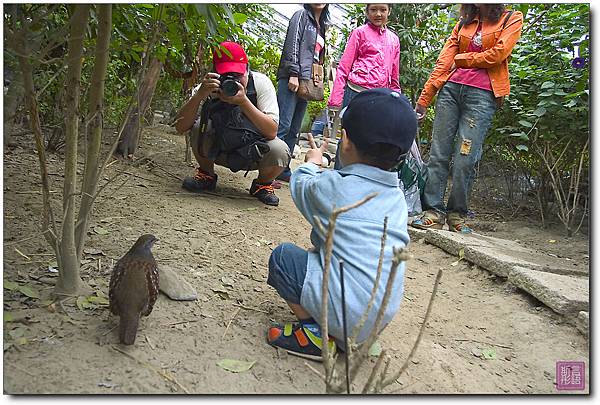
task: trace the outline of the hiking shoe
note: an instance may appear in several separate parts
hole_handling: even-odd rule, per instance
[[[261,184],[257,182],[256,178],[252,183],[250,190],[250,194],[254,196],[258,199],[265,204],[273,206],[278,206],[279,202],[279,198],[274,194],[274,189],[271,182],[267,184]]]
[[[288,353],[305,358],[318,361],[322,361],[322,340],[319,325],[303,325],[299,323],[286,323],[283,325],[277,325],[269,328],[267,334],[267,341],[269,345],[285,350]],[[335,352],[336,346],[334,339],[330,336],[328,342],[329,350]]]
[[[445,219],[442,215],[437,213],[433,211],[426,211],[422,216],[414,220],[410,225],[414,227],[420,229],[442,229],[445,223]]]
[[[448,216],[447,221],[450,231],[465,234],[469,234],[473,232],[472,228],[469,227],[466,223],[466,218],[456,213],[450,213]]]
[[[194,192],[211,191],[215,189],[217,181],[217,174],[211,175],[207,173],[198,167],[196,173],[194,177],[187,177],[183,179],[182,187],[187,190]]]

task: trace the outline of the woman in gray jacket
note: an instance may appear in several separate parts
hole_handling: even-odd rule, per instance
[[[296,12],[290,19],[277,73],[278,84],[277,95],[279,110],[279,124],[277,136],[287,144],[292,154],[296,143],[302,121],[307,105],[307,101],[297,96],[300,79],[310,79],[312,72],[312,64],[320,61],[325,51],[325,35],[329,21],[328,4],[304,4],[303,9]],[[288,166],[277,179],[284,181],[289,181],[291,172]]]

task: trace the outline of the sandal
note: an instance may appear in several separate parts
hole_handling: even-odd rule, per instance
[[[416,219],[412,221],[411,226],[415,227],[415,228],[427,230],[428,229],[442,229],[445,221],[442,220],[439,215],[429,212],[425,212],[421,217]]]
[[[288,353],[312,360],[322,361],[322,338],[308,328],[297,322],[295,323],[286,323],[283,325],[276,325],[269,328],[267,335],[267,342],[272,346],[283,349]],[[328,343],[330,350],[336,351],[336,347],[334,339],[330,336]]]
[[[469,234],[473,232],[472,228],[471,228],[466,224],[466,220],[464,218],[457,216],[449,216],[447,221],[450,231],[465,234]]]

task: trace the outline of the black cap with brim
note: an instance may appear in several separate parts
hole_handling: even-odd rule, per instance
[[[356,95],[342,112],[341,117],[341,124],[350,140],[356,145],[359,150],[366,150],[371,146],[378,143],[387,144],[399,147],[402,155],[407,153],[415,139],[417,128],[417,119],[416,114],[407,97],[396,91],[386,88],[378,88],[363,91]]]

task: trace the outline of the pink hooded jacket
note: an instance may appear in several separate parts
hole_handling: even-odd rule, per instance
[[[339,107],[342,103],[345,85],[347,81],[368,89],[375,88],[388,88],[401,92],[399,81],[400,42],[397,36],[387,28],[380,28],[368,23],[352,31],[344,52],[337,69],[336,78],[328,102],[329,106]]]

